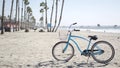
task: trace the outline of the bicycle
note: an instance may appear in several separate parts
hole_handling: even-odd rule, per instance
[[[69,42],[71,41],[75,44],[77,48],[80,52],[80,54],[89,58],[91,55],[96,62],[105,64],[108,63],[114,58],[115,52],[114,48],[109,42],[105,41],[101,40],[103,41],[97,41],[94,43],[90,42],[93,40],[97,40],[98,39],[97,35],[91,36],[87,36],[90,38],[87,38],[79,36],[72,35],[72,31],[68,30],[68,37],[67,41],[62,41],[58,42],[53,46],[52,50],[52,54],[55,59],[59,61],[64,61],[68,62],[74,55],[74,48],[72,44]],[[80,47],[74,38],[77,38],[82,39],[88,42],[88,44],[86,48],[87,49],[81,50]],[[78,23],[74,23],[70,25],[69,28],[70,30],[71,26],[72,26]]]

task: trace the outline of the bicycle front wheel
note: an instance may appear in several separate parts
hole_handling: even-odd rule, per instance
[[[62,41],[55,44],[54,47],[52,48],[52,54],[55,59],[59,61],[69,61],[73,57],[74,54],[74,49],[73,46],[69,43],[67,49],[64,51],[64,48],[66,47],[66,45],[68,42],[65,41]],[[63,51],[64,51],[64,52]]]
[[[99,41],[94,44],[93,45],[91,49],[92,53],[92,56],[94,60],[100,63],[104,63],[104,64],[108,63],[114,58],[115,52],[114,48],[113,47],[109,42],[105,41]]]

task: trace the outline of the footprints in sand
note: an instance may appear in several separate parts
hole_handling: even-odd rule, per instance
[[[120,67],[120,64],[119,64],[116,62],[113,64],[119,67]]]

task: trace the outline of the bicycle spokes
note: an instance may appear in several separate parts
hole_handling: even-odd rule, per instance
[[[68,61],[72,58],[74,54],[74,50],[72,45],[70,44],[67,43],[69,42],[66,42],[62,41],[64,42],[59,42],[56,44],[55,45],[52,50],[52,54],[55,59],[61,61]],[[66,44],[69,44],[68,45],[66,49],[65,50]]]
[[[100,55],[104,53],[104,50],[97,49],[99,50],[93,50],[93,55]]]
[[[97,42],[93,45],[91,49],[92,53],[92,55],[93,59],[100,63],[106,63],[110,62],[113,58],[115,54],[114,48],[113,47],[109,42],[103,41],[99,41]]]

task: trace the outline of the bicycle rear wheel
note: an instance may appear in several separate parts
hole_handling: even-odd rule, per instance
[[[95,43],[94,43],[91,49],[92,53],[93,54],[91,54],[94,60],[100,63],[104,63],[104,64],[108,63],[114,58],[115,52],[115,51],[113,47],[109,42],[105,41],[99,41]]]
[[[63,41],[56,43],[52,49],[52,54],[55,59],[59,61],[68,61],[72,58],[74,54],[74,50],[73,46],[69,43],[67,48],[63,53],[63,51],[66,46],[66,44],[69,42]]]

